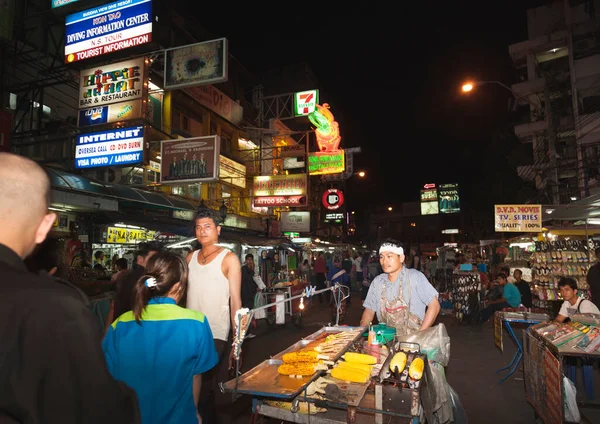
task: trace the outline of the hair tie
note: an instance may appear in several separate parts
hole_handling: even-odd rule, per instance
[[[145,286],[151,289],[157,286],[157,282],[156,278],[152,277],[150,277],[145,280]]]

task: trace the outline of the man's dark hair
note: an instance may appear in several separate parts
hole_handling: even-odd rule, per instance
[[[207,218],[212,219],[216,226],[221,226],[221,218],[218,212],[209,208],[203,207],[205,208],[198,208],[195,215],[192,223],[193,223],[194,227],[199,219]]]
[[[500,279],[499,278],[506,280],[507,278],[507,274],[506,274],[502,272],[501,272],[497,274],[496,279]]]
[[[403,244],[399,241],[395,239],[391,238],[385,238],[387,239],[383,240],[381,244],[391,244],[402,248],[406,256],[407,252],[407,251]]]
[[[246,261],[248,259],[254,259],[254,255],[249,253],[250,254],[246,254],[245,257]]]
[[[565,277],[563,277],[559,280],[558,285],[559,290],[561,287],[568,286],[573,290],[578,290],[577,283],[573,278]]]
[[[94,256],[96,260],[100,259],[101,255],[105,254],[104,253],[103,251],[99,250],[95,252]]]
[[[53,276],[60,278],[66,278],[68,271],[67,266],[64,262],[63,257],[64,252],[59,241],[48,237],[44,242],[38,245],[34,251],[25,261],[26,266],[30,272],[38,273],[41,271],[50,272],[52,268],[57,267],[57,271]]]
[[[153,242],[142,242],[137,245],[137,248],[134,253],[134,257],[136,258],[139,256],[141,256],[145,258],[151,251],[161,252],[163,250],[161,244],[157,242],[151,241]]]
[[[120,258],[116,260],[116,264],[119,269],[124,269],[125,271],[128,267],[128,263],[126,259],[124,258]]]

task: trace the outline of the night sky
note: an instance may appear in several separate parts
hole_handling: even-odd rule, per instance
[[[420,187],[426,183],[459,182],[463,199],[467,201],[478,192],[472,183],[482,172],[482,158],[488,153],[492,133],[507,125],[510,92],[493,85],[483,86],[467,97],[460,93],[462,82],[468,78],[479,80],[498,80],[508,85],[517,82],[516,73],[508,53],[508,45],[527,39],[525,10],[547,2],[524,0],[495,2],[419,2],[418,6],[401,3],[368,2],[369,6],[337,8],[334,13],[319,9],[319,3],[296,3],[295,9],[258,12],[256,5],[236,6],[236,14],[204,25],[218,36],[228,37],[231,54],[250,70],[260,74],[270,68],[306,61],[320,80],[334,114],[340,123],[343,147],[362,146],[363,153],[355,156],[355,170],[365,169],[369,180],[348,182],[350,207],[359,208],[367,202],[374,204],[396,204],[406,201],[418,201]],[[515,172],[501,166],[484,172]]]

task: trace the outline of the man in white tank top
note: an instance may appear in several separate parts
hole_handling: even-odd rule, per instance
[[[202,245],[201,249],[187,255],[187,260],[189,267],[187,303],[187,308],[201,312],[206,316],[212,332],[219,359],[219,364],[209,372],[204,374],[199,405],[199,411],[205,423],[217,423],[215,400],[218,373],[222,366],[230,331],[235,325],[234,317],[236,311],[242,307],[241,296],[241,263],[236,254],[217,245],[221,229],[219,217],[216,212],[205,207],[198,210],[194,220],[195,232],[198,242]],[[233,350],[229,357],[229,369],[233,363]]]

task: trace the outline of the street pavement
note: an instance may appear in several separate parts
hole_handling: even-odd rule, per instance
[[[517,371],[502,383],[497,382],[504,374],[495,371],[510,364],[516,349],[514,343],[504,330],[504,353],[495,347],[492,321],[479,325],[457,324],[452,316],[440,316],[438,322],[444,323],[451,339],[451,359],[446,371],[447,382],[457,391],[470,423],[503,423],[522,424],[535,422],[533,408],[526,402],[522,368],[522,363]],[[328,325],[331,319],[331,312],[328,305],[320,305],[316,299],[305,309],[302,328],[294,327],[288,316],[286,325],[269,328],[264,320],[259,320],[257,328],[252,331],[258,336],[244,342],[242,371],[247,371],[269,357],[283,350],[300,339],[319,330],[323,326]],[[244,395],[232,403],[231,394],[219,394],[218,401],[221,418],[224,423],[248,423],[251,415],[251,399]],[[358,325],[362,311],[361,302],[358,293],[353,293],[353,303],[348,309],[345,325]],[[221,381],[225,381],[227,377],[226,370],[220,376]],[[595,369],[595,381],[599,379]]]

